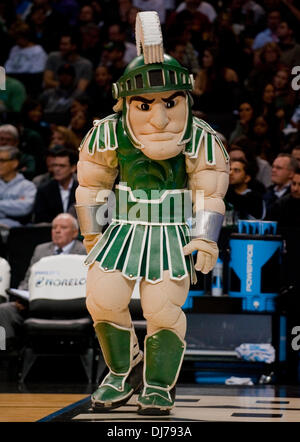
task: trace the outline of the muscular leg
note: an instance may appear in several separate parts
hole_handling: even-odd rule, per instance
[[[110,272],[104,272],[99,267],[99,263],[95,262],[88,271],[87,284],[87,307],[93,319],[96,333],[102,350],[103,356],[108,367],[109,372],[91,398],[93,408],[102,411],[113,409],[125,404],[142,383],[142,354],[139,350],[137,338],[134,331],[128,306],[136,281],[130,281],[123,277],[120,271]]]
[[[145,356],[145,365],[143,374],[144,380],[144,387],[138,398],[139,414],[154,415],[160,415],[169,414],[170,409],[173,407],[175,399],[175,387],[184,355],[185,345],[184,339],[186,331],[186,318],[181,308],[184,303],[188,293],[189,287],[189,278],[179,281],[170,280],[169,272],[165,271],[163,281],[157,284],[153,284],[142,281],[140,287],[142,308],[144,316],[147,320],[147,333],[144,346]]]
[[[95,325],[96,324],[103,321],[111,322],[127,328],[131,327],[131,318],[128,306],[135,285],[135,281],[130,281],[123,277],[120,271],[110,272],[104,272],[99,267],[99,263],[95,262],[89,269],[87,279],[87,300],[86,302],[88,310],[92,317]]]
[[[184,313],[181,308],[185,301],[188,294],[190,284],[189,277],[179,281],[170,280],[169,271],[164,271],[163,281],[156,284],[147,283],[143,278],[140,285],[140,289],[141,303],[144,316],[147,321],[147,334],[150,335],[163,328],[172,330],[184,339],[186,331],[186,318]]]

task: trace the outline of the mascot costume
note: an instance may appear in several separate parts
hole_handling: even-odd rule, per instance
[[[191,283],[197,282],[195,269],[206,274],[214,267],[218,256],[217,242],[225,210],[223,199],[228,186],[229,157],[218,135],[208,124],[192,115],[192,101],[193,77],[173,58],[164,54],[161,28],[157,13],[150,11],[137,13],[136,26],[137,57],[127,66],[122,77],[113,86],[113,94],[117,102],[114,108],[115,113],[101,120],[95,120],[92,127],[81,142],[78,166],[77,213],[87,253],[86,263],[89,267],[87,282],[87,307],[93,319],[95,330],[109,372],[92,396],[92,407],[98,411],[107,411],[125,404],[134,393],[138,392],[138,413],[144,415],[165,415],[170,413],[175,401],[175,387],[185,352],[186,317],[181,307],[185,302]],[[128,306],[137,278],[140,282],[140,297],[143,314],[147,322],[147,331],[142,352],[139,347]],[[99,215],[113,186],[116,203],[110,224],[103,233]],[[185,207],[187,191],[191,197],[195,222],[192,232],[186,218]],[[201,203],[196,204],[198,196],[202,195]],[[193,252],[198,253],[194,264]]]

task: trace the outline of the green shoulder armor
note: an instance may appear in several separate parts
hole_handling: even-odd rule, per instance
[[[197,158],[199,153],[200,147],[202,142],[204,143],[205,151],[206,164],[212,166],[216,165],[215,152],[216,145],[219,146],[223,154],[224,158],[227,164],[229,161],[229,156],[223,144],[216,131],[212,129],[210,125],[204,121],[193,116],[192,135],[190,140],[185,147],[184,152],[190,159]]]
[[[78,150],[81,150],[86,144],[89,155],[93,155],[96,151],[103,152],[109,150],[116,150],[118,146],[117,134],[116,129],[119,118],[119,114],[112,114],[100,120],[93,120],[93,126],[88,132],[82,140]]]

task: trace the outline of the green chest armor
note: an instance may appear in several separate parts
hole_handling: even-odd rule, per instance
[[[153,160],[144,155],[143,151],[134,147],[128,138],[123,128],[121,120],[120,119],[117,128],[118,145],[117,154],[120,170],[119,181],[125,184],[133,190],[138,189],[142,189],[149,193],[149,199],[150,195],[149,190],[153,189],[161,191],[163,190],[180,189],[186,188],[187,182],[187,176],[185,168],[185,156],[182,152],[177,156],[168,160],[158,161]]]

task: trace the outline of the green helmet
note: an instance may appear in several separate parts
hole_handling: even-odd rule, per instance
[[[138,139],[135,137],[128,118],[129,105],[126,97],[151,93],[158,93],[168,91],[186,91],[186,96],[187,114],[185,127],[182,138],[178,144],[184,144],[191,138],[192,112],[191,113],[192,102],[190,92],[193,88],[193,77],[177,60],[163,52],[163,45],[161,29],[158,14],[154,11],[142,11],[137,14],[136,23],[136,36],[137,52],[138,56],[132,60],[126,68],[123,75],[117,82],[113,84],[113,96],[115,99],[122,100],[122,114],[123,126],[128,137],[133,144],[139,148],[143,147]]]
[[[189,74],[188,70],[179,64],[177,60],[168,55],[164,54],[164,61],[161,63],[157,63],[145,64],[143,54],[133,59],[126,68],[122,77],[117,82],[113,84],[113,97],[116,99],[134,95],[138,95],[146,93],[150,93],[161,92],[171,90],[180,90],[191,91],[193,88],[193,76]]]

